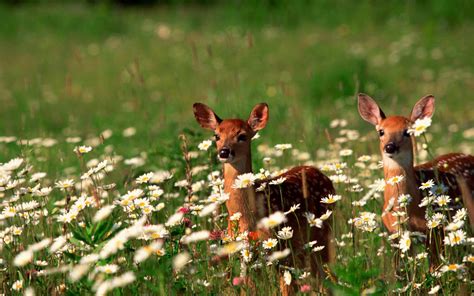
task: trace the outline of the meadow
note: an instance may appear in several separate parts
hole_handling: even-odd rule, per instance
[[[238,294],[251,291],[241,283],[241,262],[247,260],[248,272],[261,296],[279,293],[278,276],[284,271],[302,294],[318,293],[320,283],[337,295],[426,294],[452,295],[472,290],[473,239],[468,223],[461,227],[467,236],[458,244],[445,248],[442,265],[434,272],[429,272],[424,246],[413,235],[410,252],[404,252],[386,232],[380,218],[383,201],[383,186],[377,132],[358,116],[356,94],[365,91],[379,102],[386,114],[408,114],[417,100],[429,92],[436,97],[436,109],[432,125],[418,141],[418,163],[450,151],[474,154],[474,72],[473,47],[474,23],[469,9],[462,11],[441,5],[390,4],[374,7],[369,0],[356,5],[340,1],[334,6],[323,1],[319,5],[282,7],[217,5],[130,8],[75,4],[0,6],[0,198],[0,292],[6,295],[105,295],[149,295]],[[222,174],[214,146],[205,141],[213,139],[213,134],[200,128],[193,116],[192,103],[207,103],[223,118],[247,118],[254,104],[265,102],[270,106],[270,122],[253,142],[253,170],[270,175],[297,164],[315,165],[331,178],[341,199],[335,203],[332,215],[336,260],[328,269],[328,277],[322,282],[301,270],[279,267],[273,256],[285,239],[278,239],[278,247],[267,249],[252,241],[249,246],[238,242],[246,239],[226,237],[227,219],[220,180]],[[401,256],[401,271],[395,276],[393,256]],[[214,263],[216,254],[229,255],[229,259]],[[449,217],[438,227],[448,227],[455,217]],[[307,252],[318,252],[311,245]]]

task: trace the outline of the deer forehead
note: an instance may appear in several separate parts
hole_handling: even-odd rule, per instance
[[[390,116],[381,121],[383,122],[381,122],[376,128],[378,129],[382,129],[386,132],[400,132],[404,130],[409,127],[411,121],[407,118],[402,116]]]
[[[216,130],[217,133],[223,136],[231,136],[229,137],[235,136],[243,132],[249,132],[252,130],[251,129],[247,122],[244,121],[240,119],[227,119],[222,121],[219,125]]]

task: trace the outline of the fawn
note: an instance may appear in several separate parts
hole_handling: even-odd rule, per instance
[[[256,221],[276,211],[287,211],[298,203],[302,207],[287,217],[287,226],[291,226],[294,232],[291,242],[297,267],[305,267],[307,262],[304,247],[307,242],[315,240],[324,247],[319,256],[311,255],[310,266],[313,273],[322,275],[322,264],[330,262],[332,256],[330,243],[331,233],[327,219],[320,228],[310,228],[303,214],[307,212],[315,213],[318,217],[326,212],[326,207],[320,201],[322,197],[335,193],[331,180],[314,167],[306,166],[295,167],[275,178],[285,178],[284,182],[278,185],[269,185],[270,180],[259,181],[254,185],[255,189],[265,181],[266,185],[265,192],[256,192],[254,188],[238,189],[233,186],[236,179],[240,175],[252,172],[251,149],[251,139],[257,132],[266,126],[269,116],[269,109],[266,103],[257,104],[253,109],[247,121],[239,119],[221,119],[206,105],[197,102],[193,106],[195,118],[202,127],[214,131],[219,161],[223,163],[224,183],[224,191],[230,195],[226,205],[229,217],[239,211],[241,215],[238,226],[239,232],[252,231],[256,230]],[[263,239],[269,234],[264,231],[258,231],[259,239]],[[230,220],[228,231],[232,235],[232,230]]]
[[[425,207],[419,207],[422,198],[422,194],[419,188],[422,182],[432,179],[447,186],[447,194],[453,198],[461,196],[464,204],[467,209],[471,225],[474,221],[474,201],[472,197],[472,190],[474,190],[474,156],[460,153],[454,153],[438,156],[434,160],[414,167],[414,139],[408,132],[409,126],[418,119],[431,118],[434,112],[434,105],[435,101],[433,95],[428,95],[420,99],[415,105],[409,118],[401,116],[392,116],[386,117],[382,110],[373,99],[363,93],[358,95],[358,109],[362,118],[375,126],[379,134],[380,140],[380,150],[382,155],[385,181],[395,176],[403,175],[404,179],[397,185],[386,185],[384,195],[384,213],[382,217],[383,222],[388,231],[392,233],[398,231],[397,219],[386,208],[393,205],[390,200],[394,201],[393,209],[397,209],[397,198],[403,194],[409,194],[412,200],[407,209],[409,230],[428,233],[425,215]],[[436,262],[436,255],[432,258]]]

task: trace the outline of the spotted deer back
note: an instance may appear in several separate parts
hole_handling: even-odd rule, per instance
[[[276,177],[257,182],[256,189],[265,183],[265,189],[259,193],[260,203],[264,207],[265,215],[267,215],[271,212],[280,211],[288,211],[293,205],[300,204],[300,212],[310,212],[320,216],[326,211],[327,206],[321,203],[320,199],[336,192],[330,179],[317,169],[310,166],[300,166],[291,169],[284,173]],[[269,183],[280,178],[286,178],[283,183],[275,185]]]

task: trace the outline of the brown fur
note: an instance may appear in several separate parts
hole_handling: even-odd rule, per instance
[[[391,198],[395,197],[394,210],[398,207],[396,199],[400,194],[410,194],[413,199],[407,210],[409,218],[408,225],[411,230],[429,233],[425,217],[425,209],[418,206],[422,199],[422,193],[419,188],[422,182],[432,179],[437,183],[441,183],[448,187],[448,195],[453,199],[461,196],[469,214],[471,226],[474,222],[474,203],[471,192],[474,188],[474,156],[457,153],[453,153],[440,156],[429,162],[414,167],[414,138],[406,135],[406,131],[415,120],[426,117],[431,117],[434,111],[434,97],[430,95],[425,96],[416,103],[409,118],[401,116],[391,116],[387,117],[373,99],[363,94],[359,94],[359,111],[362,118],[376,126],[380,136],[380,149],[384,163],[384,173],[386,181],[394,176],[401,175],[405,177],[403,181],[396,185],[386,185],[384,196],[384,212]],[[389,213],[384,213],[382,219],[387,229],[391,232],[396,232],[399,228],[393,223],[398,220]],[[384,149],[388,143],[392,143],[398,148],[395,154],[386,153]],[[433,260],[430,265],[435,265],[438,261],[438,256],[434,253],[436,248],[432,248],[430,256]],[[431,241],[430,247],[434,247],[436,242]]]
[[[262,218],[276,211],[288,211],[290,207],[299,203],[301,205],[300,209],[288,215],[286,226],[291,226],[294,232],[291,242],[292,249],[295,253],[295,262],[288,258],[287,264],[302,268],[310,266],[314,274],[323,275],[321,264],[329,263],[332,257],[331,236],[328,219],[321,228],[310,228],[306,219],[303,214],[308,211],[313,213],[318,217],[326,212],[326,207],[320,203],[321,198],[335,192],[331,181],[316,168],[307,166],[296,167],[275,178],[285,177],[286,181],[279,185],[268,185],[270,180],[258,181],[253,188],[237,189],[233,188],[233,184],[239,175],[252,172],[250,147],[251,139],[257,131],[265,127],[268,117],[268,107],[265,103],[257,105],[252,111],[248,120],[232,119],[220,120],[210,108],[202,104],[194,104],[194,111],[197,121],[204,127],[215,131],[218,138],[215,143],[219,152],[223,148],[231,150],[231,157],[224,162],[224,191],[231,196],[226,204],[230,216],[237,212],[242,214],[238,227],[239,232],[256,231],[256,222]],[[308,260],[304,247],[307,242],[317,240],[317,245],[325,245],[324,249],[317,254],[313,253]],[[257,232],[262,240],[268,237],[268,232],[260,230]],[[255,192],[255,189],[264,183],[268,184],[263,192]],[[281,290],[284,295],[289,294],[289,287]],[[228,233],[232,234],[233,230],[229,222]]]

